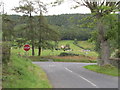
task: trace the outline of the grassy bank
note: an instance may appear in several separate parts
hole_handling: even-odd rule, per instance
[[[33,64],[32,63],[30,60],[31,59],[22,58],[24,57],[19,57],[16,55],[12,55],[11,58],[11,62],[7,65],[9,66],[3,65],[3,88],[50,88],[52,87],[49,82],[46,75],[42,69]]]
[[[114,76],[120,76],[120,72],[119,74],[120,69],[119,71],[116,67],[110,65],[102,66],[102,67],[95,65],[87,65],[89,66],[84,66],[84,68],[91,70],[95,72],[104,74]]]

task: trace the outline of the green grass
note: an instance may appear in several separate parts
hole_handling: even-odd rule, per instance
[[[87,56],[96,57],[99,55],[94,51],[87,52],[87,55],[86,52],[83,52],[82,49],[72,43],[75,41],[71,40],[61,40],[63,41],[59,41],[58,45],[59,43],[58,47],[59,45],[59,49],[61,45],[64,45],[69,44],[72,50],[73,48],[73,51],[66,51],[65,52],[76,53],[74,54],[79,54]],[[57,50],[52,51],[48,49],[46,50],[42,50],[41,56],[56,56],[60,54],[60,53],[65,51],[62,50],[55,51]],[[78,41],[82,47],[86,48],[90,47],[88,48],[94,48],[94,45],[86,41]],[[19,53],[19,52],[23,55],[25,55],[25,50],[24,52],[23,48],[19,49],[12,49],[13,52]],[[27,52],[28,56],[31,56],[32,54],[31,55],[32,51],[31,49]],[[37,56],[38,50],[39,49],[35,49],[35,56]]]
[[[48,49],[44,50],[42,50],[41,56],[43,57],[52,56],[56,56],[61,55],[59,54],[63,52],[70,53],[79,54],[81,56],[86,56],[83,58],[80,57],[79,59],[77,59],[73,57],[69,59],[67,58],[59,58],[61,57],[57,58],[51,58],[49,59],[53,59],[53,61],[58,62],[81,62],[92,63],[96,63],[95,57],[96,59],[97,57],[98,56],[96,52],[94,51],[87,52],[87,55],[82,49],[72,43],[75,41],[71,40],[61,40],[63,41],[59,41],[58,45],[60,49],[61,44],[62,45],[64,45],[69,44],[71,49],[73,49],[73,51],[69,51],[57,50],[53,50],[53,51]],[[32,57],[32,50],[29,50],[27,53],[28,56],[30,56],[30,59],[34,61],[49,61],[44,59],[39,59],[42,57],[37,56],[38,50],[39,49],[35,49],[35,55],[36,56]],[[88,48],[94,48],[94,45],[86,41],[78,41],[78,44],[79,42],[82,46],[82,47],[86,48],[90,47]],[[19,53],[24,56],[26,52],[23,50],[23,48],[19,49],[12,49],[12,52],[14,52],[18,54]],[[93,60],[92,60],[88,58],[85,57],[90,57],[95,59]],[[49,57],[47,58],[48,60],[49,58]]]
[[[76,62],[89,63],[96,63],[96,61],[92,60],[82,60],[78,59],[80,60],[74,59],[53,59],[54,62]]]
[[[79,54],[87,56],[96,57],[99,55],[94,51],[87,52],[87,55],[85,51],[84,53],[83,50],[77,46],[72,43],[75,41],[71,40],[61,40],[63,41],[59,41],[58,45],[59,43],[58,47],[59,45],[59,49],[61,45],[64,45],[69,44],[71,49],[73,49],[73,51],[65,51],[66,52],[72,53]],[[54,55],[52,56],[58,55],[62,52],[64,52],[63,50],[57,51],[52,52],[51,50],[45,50],[42,52],[42,56]],[[83,47],[87,49],[87,48],[94,49],[95,45],[87,41],[78,41],[79,44]]]
[[[47,78],[46,74],[44,72],[41,68],[36,66],[37,65],[32,64],[30,59],[24,58],[19,56],[19,57],[15,54],[11,56],[11,62],[7,65],[9,66],[3,65],[3,76],[2,81],[3,79],[2,85],[3,83],[3,88],[52,88],[51,84],[50,84],[48,79]]]
[[[78,41],[78,45],[82,46],[83,48],[88,49],[94,50],[95,46],[94,44],[87,41]]]
[[[95,72],[104,74],[114,76],[120,76],[120,72],[119,74],[120,69],[119,71],[116,67],[110,65],[106,65],[101,67],[97,65],[87,65],[89,66],[84,66],[84,68],[91,70]]]

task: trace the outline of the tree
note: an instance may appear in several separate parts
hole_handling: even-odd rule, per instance
[[[38,18],[38,19],[37,23],[38,21],[36,28],[37,28],[36,31],[37,29],[36,37],[37,35],[38,45],[37,43],[38,47],[38,56],[40,56],[41,55],[42,47],[46,48],[46,47],[50,48],[51,44],[50,45],[49,41],[54,40],[55,41],[59,39],[59,35],[58,34],[54,29],[55,28],[53,28],[49,25],[48,24],[44,16],[42,14],[36,18]]]
[[[113,1],[115,2],[111,2],[108,0],[97,0],[99,1],[95,0],[94,1],[92,0],[74,0],[72,1],[76,2],[77,6],[76,4],[74,8],[76,8],[83,5],[89,8],[94,17],[97,19],[97,25],[98,35],[97,39],[99,46],[98,44],[99,48],[99,60],[98,65],[103,66],[101,65],[109,64],[110,51],[109,46],[108,39],[105,35],[106,33],[106,29],[104,27],[106,26],[102,23],[104,23],[104,16],[108,15],[112,13],[116,12],[116,9],[117,11],[120,4],[120,1],[119,0]],[[62,1],[60,0],[58,0],[58,3]]]
[[[51,25],[48,25],[47,21],[43,15],[43,13],[47,12],[46,5],[42,2],[38,0],[35,1],[36,8],[36,12],[40,15],[37,16],[36,23],[36,37],[37,35],[36,39],[38,40],[37,47],[38,45],[38,56],[40,56],[41,55],[42,47],[47,48],[45,47],[49,47],[49,48],[53,46],[47,41],[50,40],[48,41],[52,40],[56,40],[57,38],[58,37],[55,38],[56,35],[59,35],[49,26]]]
[[[34,55],[34,52],[35,44],[38,48],[38,54],[40,57],[42,47],[46,40],[51,40],[52,38],[52,34],[55,34],[50,32],[54,32],[53,31],[49,26],[46,21],[43,15],[43,13],[47,11],[47,10],[44,3],[39,0],[34,1],[34,2],[26,0],[22,0],[21,2],[20,0],[20,6],[18,7],[16,7],[12,10],[15,10],[17,12],[21,12],[28,15],[27,17],[29,18],[25,19],[26,20],[24,24],[22,22],[21,27],[21,29],[22,27],[24,31],[25,29],[26,35],[24,32],[24,38],[30,41],[32,45],[32,55]],[[32,14],[33,13],[39,14],[38,15],[33,17]],[[23,17],[24,18],[26,18],[25,14]],[[19,24],[18,26],[20,26]]]
[[[35,11],[34,4],[32,1],[25,0],[21,0],[19,3],[19,7],[16,7],[12,10],[15,10],[17,12],[21,12],[25,14],[29,15],[28,23],[26,24],[28,25],[27,28],[28,26],[26,34],[27,32],[28,34],[28,39],[31,40],[32,48],[32,53],[33,57],[35,53],[34,52],[34,47],[35,41],[34,43],[35,35],[34,30],[33,26],[34,28],[33,19],[32,13],[36,12]]]
[[[99,46],[100,49],[99,56],[100,54],[99,59],[100,59],[98,63],[100,66],[107,64],[109,64],[109,59],[110,55],[109,51],[110,53],[109,49],[110,51],[109,46],[108,39],[105,35],[106,30],[105,30],[104,26],[105,28],[104,21],[104,17],[105,15],[109,15],[111,12],[115,12],[115,10],[117,10],[120,3],[120,1],[112,2],[108,2],[105,0],[101,0],[94,2],[91,0],[72,0],[77,3],[77,6],[75,7],[80,7],[78,6],[83,5],[87,7],[91,10],[91,13],[95,16],[97,20],[98,35],[97,39],[98,38],[97,42],[98,41],[100,45],[99,44],[100,48]]]
[[[25,24],[17,24],[14,28],[14,39],[15,45],[19,47],[20,48],[27,43],[31,41],[27,38],[29,34],[25,32],[27,31],[27,25]],[[21,19],[21,18],[20,17],[20,19]],[[24,19],[24,21],[25,21],[25,20]]]
[[[36,22],[38,22],[36,26],[37,30],[37,34],[36,32],[38,39],[38,56],[40,56],[42,48],[43,36],[46,36],[42,33],[44,32],[45,24],[46,24],[43,16],[42,13],[47,11],[46,7],[45,7],[44,3],[38,0],[34,1],[36,2],[37,10],[36,8],[37,11],[35,12],[39,13],[39,16],[37,17],[38,21]]]
[[[4,14],[2,16],[2,21],[3,25],[2,23],[3,35],[2,33],[3,36],[2,41],[11,41],[12,39],[13,32],[14,22],[10,19],[8,15]]]
[[[3,14],[2,17],[2,42],[3,40],[2,45],[2,59],[3,63],[8,64],[10,59],[11,49],[11,43],[10,42],[12,41],[13,31],[14,22],[7,16],[9,15]]]
[[[111,15],[107,15],[104,20],[106,25],[110,27],[106,27],[107,32],[106,33],[106,38],[107,36],[110,43],[110,45],[111,53],[115,53],[115,55],[116,53],[115,58],[120,58],[119,54],[120,56],[119,52],[120,48],[118,41],[119,43],[118,39],[119,41],[119,25],[120,21],[119,20],[118,15],[114,14],[109,14]],[[117,53],[116,51],[117,49]]]

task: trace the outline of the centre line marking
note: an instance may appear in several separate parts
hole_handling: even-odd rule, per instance
[[[76,73],[65,67],[64,67],[67,71],[71,72],[81,78],[89,83],[93,86],[97,88],[98,88],[98,86],[87,79],[80,75]]]
[[[65,67],[66,70],[70,72],[74,72],[72,71]]]
[[[79,75],[78,76],[80,77],[91,84],[97,88],[98,88],[97,85],[96,85],[90,81],[83,77]]]

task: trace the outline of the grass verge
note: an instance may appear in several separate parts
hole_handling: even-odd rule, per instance
[[[89,63],[96,63],[96,61],[90,60],[82,60],[70,59],[53,59],[54,62],[76,62]]]
[[[31,63],[33,62],[29,61],[31,60],[26,58],[20,57],[19,57],[16,55],[11,55],[11,62],[7,65],[9,66],[3,65],[3,74],[2,72],[3,76],[2,74],[3,78],[2,76],[3,83],[2,81],[3,87],[4,88],[52,88],[52,87],[49,82],[46,75],[42,69]]]
[[[33,61],[48,61],[48,59],[50,59],[54,61],[55,62],[77,62],[90,63],[96,63],[97,61],[95,59],[87,57],[77,56],[61,56],[63,57],[59,56],[29,56],[29,58]]]
[[[91,70],[95,72],[104,74],[114,76],[120,76],[120,72],[119,74],[120,69],[119,71],[116,67],[110,65],[106,65],[101,67],[97,65],[86,65],[88,66],[84,66],[84,68]]]

